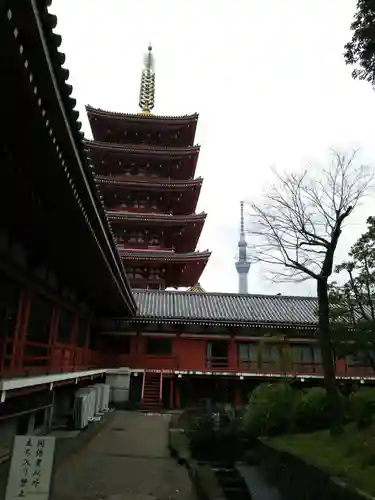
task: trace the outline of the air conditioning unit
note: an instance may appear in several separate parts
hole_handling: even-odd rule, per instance
[[[73,417],[73,424],[75,429],[79,430],[84,429],[88,426],[89,418],[90,404],[90,400],[89,402],[90,397],[88,393],[82,393],[78,394],[76,393],[74,398]]]
[[[87,402],[88,422],[89,422],[93,421],[95,416],[96,410],[96,390],[91,387],[86,387],[88,388],[84,388],[77,390],[76,395],[77,397],[84,394],[87,395]]]
[[[99,401],[99,411],[102,413],[109,411],[109,404],[110,386],[107,384],[101,383],[103,384],[97,384],[98,389]]]

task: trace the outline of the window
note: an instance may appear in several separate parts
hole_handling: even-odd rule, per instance
[[[255,343],[239,343],[238,346],[238,356],[240,360],[252,360],[256,361],[258,355],[258,351],[257,346]]]
[[[131,349],[131,336],[124,336],[120,335],[118,336],[107,336],[103,338],[103,348],[106,353],[113,354],[119,354],[117,355],[125,354],[129,354]]]
[[[172,351],[172,339],[168,338],[160,338],[146,337],[146,346],[145,353],[152,355],[171,355]]]
[[[238,355],[239,359],[243,361],[247,360],[255,362],[260,361],[263,363],[267,363],[274,362],[278,361],[280,357],[279,349],[277,345],[265,343],[261,345],[258,343],[252,342],[247,343],[242,343],[238,344]]]
[[[316,346],[306,345],[292,345],[292,357],[294,362],[299,363],[307,363],[305,364],[314,363],[321,363],[321,354],[320,347]]]

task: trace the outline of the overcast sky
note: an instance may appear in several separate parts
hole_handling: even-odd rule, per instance
[[[375,95],[369,84],[352,80],[343,58],[343,47],[350,37],[350,25],[357,0],[242,0],[190,1],[162,0],[125,1],[121,0],[53,0],[51,11],[59,17],[56,31],[62,35],[66,62],[86,135],[92,138],[84,108],[85,104],[119,112],[138,112],[138,97],[143,54],[151,40],[156,60],[156,101],[154,113],[164,115],[200,114],[196,140],[202,146],[196,175],[205,177],[197,211],[206,211],[208,215],[198,249],[212,249],[212,256],[200,282],[207,291],[236,292],[239,284],[234,266],[239,228],[239,200],[256,198],[268,179],[272,179],[271,166],[290,170],[311,164],[320,164],[328,158],[328,148],[333,147],[346,151],[360,147],[363,161],[370,163],[375,156],[373,117],[375,113]],[[249,293],[315,294],[315,282],[275,285],[265,280],[263,267],[257,263],[249,271]],[[353,216],[343,234],[337,260],[345,257],[347,250],[363,230],[366,217],[373,214],[373,200],[368,200]]]

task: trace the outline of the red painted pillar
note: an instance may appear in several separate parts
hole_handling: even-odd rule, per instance
[[[343,359],[339,359],[337,360],[336,361],[336,375],[342,376],[347,375],[346,370],[347,372],[345,360]]]
[[[175,406],[178,410],[181,406],[180,395],[180,385],[178,380],[176,380],[175,389]]]
[[[73,325],[70,338],[70,342],[71,346],[70,351],[69,362],[70,368],[74,371],[76,367],[77,349],[77,333],[79,320],[78,315],[75,315],[73,323]]]
[[[169,405],[170,409],[172,409],[174,408],[173,404],[174,406],[174,380],[172,376],[170,379],[170,390],[169,401]]]
[[[229,343],[228,352],[228,367],[230,371],[236,371],[237,369],[237,354],[236,343],[234,339],[235,338],[231,338]]]
[[[61,356],[61,351],[57,345],[58,341],[59,328],[60,312],[60,308],[55,306],[54,314],[54,318],[52,324],[52,329],[50,333],[50,364],[49,371],[52,373],[61,371],[61,362],[60,364]]]
[[[20,290],[20,294],[18,302],[16,323],[14,332],[7,332],[7,337],[8,338],[4,339],[3,350],[2,367],[4,370],[4,358],[6,354],[10,350],[7,350],[7,344],[11,344],[12,348],[10,356],[10,362],[6,369],[11,371],[15,369],[15,364],[17,356],[18,342],[19,335],[21,331],[22,327],[23,315],[23,307],[25,295],[25,290]]]
[[[16,369],[16,370],[21,372],[23,368],[23,356],[24,358],[26,344],[28,327],[28,322],[30,313],[31,303],[31,295],[29,290],[24,292],[23,305],[23,314],[21,314],[21,318],[20,323],[15,340],[16,342],[15,349],[13,352],[13,365]]]
[[[83,362],[85,366],[93,364],[92,355],[91,351],[90,350],[90,332],[91,334],[90,326],[90,322],[87,326],[85,334],[84,351]]]

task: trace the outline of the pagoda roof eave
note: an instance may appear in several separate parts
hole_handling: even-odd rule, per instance
[[[133,144],[121,144],[90,140],[85,140],[84,143],[87,149],[111,151],[115,151],[119,153],[130,153],[128,152],[147,154],[163,154],[168,153],[169,155],[194,154],[192,153],[198,154],[200,151],[200,145],[195,145],[187,147],[154,146]]]
[[[152,114],[132,113],[125,113],[109,111],[98,108],[93,107],[89,105],[84,106],[88,115],[93,115],[100,116],[104,118],[119,119],[136,122],[148,122],[152,121],[159,122],[161,121],[166,122],[170,121],[175,123],[180,121],[182,125],[183,124],[191,122],[197,122],[199,115],[198,113],[188,115],[174,116],[156,115]]]
[[[140,187],[148,189],[156,188],[160,189],[173,190],[190,189],[194,187],[201,187],[203,182],[203,178],[199,177],[195,179],[187,180],[177,180],[171,181],[166,179],[163,181],[157,181],[153,179],[146,179],[148,178],[141,179],[136,176],[129,176],[126,178],[119,178],[113,177],[109,178],[105,176],[96,175],[96,180],[97,184],[105,186],[106,185],[110,185],[116,187],[121,187],[125,188],[134,187]]]
[[[119,253],[122,259],[130,261],[132,260],[137,261],[167,262],[177,263],[205,261],[207,262],[211,255],[211,252],[207,250],[202,252],[177,253],[173,252],[157,251],[151,251],[147,250],[143,251],[135,250],[125,250],[119,249]]]
[[[164,223],[166,222],[176,224],[181,223],[185,223],[204,222],[207,216],[207,214],[203,212],[198,214],[193,214],[188,216],[182,215],[169,215],[161,214],[145,213],[143,214],[131,212],[115,212],[107,211],[107,216],[110,221],[122,220],[127,221],[157,222]]]

